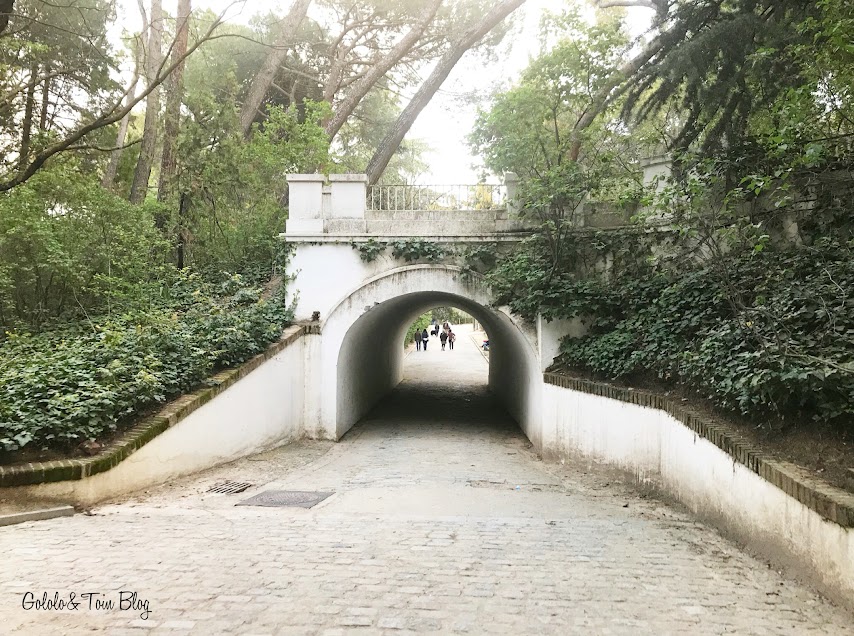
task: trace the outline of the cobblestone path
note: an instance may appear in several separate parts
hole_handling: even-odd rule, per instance
[[[409,354],[405,384],[339,443],[300,442],[95,509],[93,514],[0,528],[0,634],[88,634],[102,629],[110,634],[482,634],[854,634],[853,617],[795,581],[787,579],[681,511],[643,497],[606,472],[584,464],[548,465],[539,462],[514,424],[492,406],[484,387],[486,364],[468,337],[460,336],[456,351],[431,350]],[[137,592],[135,609],[89,609],[86,600],[74,611],[23,610],[24,593],[64,597],[95,591],[117,604],[120,592]],[[336,494],[311,510],[233,506],[250,495],[273,488],[332,491]],[[221,479],[249,481],[256,486],[238,495],[217,495],[204,492]]]

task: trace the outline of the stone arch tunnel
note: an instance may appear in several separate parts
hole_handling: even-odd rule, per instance
[[[472,314],[486,329],[492,342],[488,383],[492,393],[517,422],[538,451],[542,447],[542,432],[539,417],[542,386],[543,337],[538,323],[537,330],[493,305],[486,281],[465,267],[464,252],[470,248],[511,247],[530,234],[530,228],[512,212],[513,184],[508,180],[505,195],[487,209],[462,209],[437,205],[423,211],[407,208],[377,209],[367,204],[366,175],[347,174],[341,175],[289,175],[289,217],[282,237],[293,249],[286,273],[294,281],[288,286],[297,321],[318,321],[320,330],[307,339],[305,354],[306,375],[303,432],[309,436],[338,439],[402,380],[404,351],[401,343],[406,329],[418,315],[435,306],[450,305]],[[390,245],[410,242],[430,243],[441,257],[422,264],[408,264]],[[372,242],[371,256],[359,249]]]
[[[452,266],[438,265],[418,265],[394,269],[368,280],[335,306],[321,324],[320,359],[324,390],[319,397],[320,433],[325,437],[339,438],[366,414],[402,380],[404,352],[402,344],[406,329],[419,315],[436,306],[453,306],[470,314],[483,324],[493,344],[489,369],[489,389],[518,423],[535,446],[539,446],[537,419],[539,376],[539,367],[532,335],[505,313],[490,306],[486,288],[480,277]]]

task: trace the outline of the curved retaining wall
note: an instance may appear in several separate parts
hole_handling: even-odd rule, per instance
[[[854,606],[854,495],[816,480],[794,465],[769,458],[725,426],[703,421],[678,404],[654,394],[546,373],[543,391],[543,434],[547,460],[580,454],[617,467],[683,503],[692,511],[750,547],[817,584],[825,593],[847,605]]]
[[[0,491],[2,497],[61,501],[83,506],[158,484],[271,448],[300,436],[304,413],[305,377],[305,334],[315,332],[318,328],[310,326],[293,326],[285,330],[281,338],[262,353],[238,367],[221,372],[209,380],[206,387],[172,401],[156,414],[143,420],[97,456],[83,459],[63,460],[0,467],[0,486],[11,486]],[[245,377],[251,381],[237,382]]]

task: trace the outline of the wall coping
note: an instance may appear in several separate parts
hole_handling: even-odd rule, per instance
[[[854,528],[854,495],[814,477],[803,468],[792,463],[778,459],[749,442],[732,426],[700,417],[682,404],[655,393],[613,386],[607,383],[570,377],[554,373],[544,373],[544,383],[589,394],[660,410],[665,412],[700,436],[714,444],[732,458],[827,520],[846,528]]]
[[[80,459],[66,459],[14,464],[0,467],[0,488],[82,479],[104,472],[112,468],[150,441],[182,420],[280,352],[305,334],[318,333],[320,328],[315,324],[303,324],[286,327],[281,336],[265,350],[238,366],[221,371],[203,382],[203,387],[168,402],[155,414],[145,417],[127,430],[103,450],[94,456]]]
[[[312,173],[310,174],[286,174],[286,180],[288,183],[293,182],[317,182],[326,183],[326,175],[318,173]]]
[[[350,182],[367,183],[368,179],[366,174],[354,173],[342,173],[340,174],[330,174],[327,179],[331,182]]]

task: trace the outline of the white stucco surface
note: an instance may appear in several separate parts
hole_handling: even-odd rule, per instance
[[[306,336],[294,341],[272,358],[142,447],[112,469],[84,479],[13,488],[4,493],[9,496],[89,504],[158,484],[277,446],[299,436],[304,412],[305,381],[304,368]]]
[[[548,321],[538,314],[537,321],[537,333],[538,353],[542,372],[551,366],[560,351],[560,341],[562,337],[569,336],[574,338],[583,336],[588,331],[580,318],[574,318],[569,320],[561,319],[556,319]]]
[[[712,521],[756,550],[792,567],[795,572],[814,581],[833,597],[850,600],[854,592],[854,531],[832,523],[741,464],[709,441],[699,436],[666,412],[546,384],[543,388],[544,447],[550,459],[567,459],[580,455],[615,466],[634,475],[640,481],[652,484],[684,504],[701,517]]]
[[[489,306],[489,293],[479,275],[464,272],[458,267],[438,265],[414,265],[393,269],[357,284],[331,309],[321,323],[320,357],[311,362],[319,366],[314,372],[321,380],[324,390],[315,412],[310,414],[307,429],[316,430],[319,437],[338,439],[400,381],[402,376],[403,338],[408,327],[421,313],[438,306],[453,306],[469,313],[485,326],[491,340],[490,389],[501,401],[536,447],[540,448],[539,394],[542,383],[535,347],[535,335],[530,328],[515,322],[507,313]],[[353,278],[358,269],[342,272],[341,279]],[[314,246],[315,251],[332,246]]]
[[[512,243],[524,236],[525,221],[502,210],[367,210],[364,174],[328,175],[328,186],[320,175],[288,175],[290,208],[283,238],[294,247],[286,272],[293,280],[288,292],[298,321],[320,320],[321,334],[312,337],[306,372],[313,379],[306,393],[304,431],[310,436],[337,440],[402,380],[403,337],[409,325],[422,313],[436,306],[452,306],[468,312],[484,325],[492,340],[489,385],[538,450],[542,447],[539,415],[541,378],[536,326],[521,324],[507,312],[490,306],[491,296],[482,278],[455,265],[454,249],[450,249],[444,263],[406,265],[387,248],[367,262],[356,247],[371,239],[382,243],[407,238],[460,246],[487,242]]]

